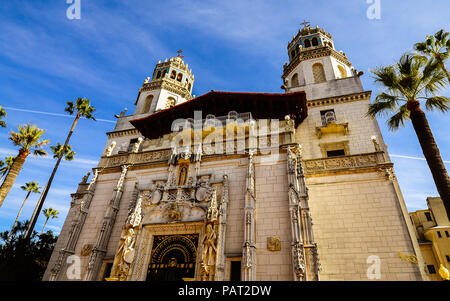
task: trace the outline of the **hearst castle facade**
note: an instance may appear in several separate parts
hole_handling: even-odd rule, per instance
[[[363,89],[360,79],[362,73],[354,69],[345,54],[335,50],[332,36],[322,29],[304,26],[288,45],[289,63],[285,63],[283,77],[285,93],[257,93],[211,92],[196,98],[191,96],[195,76],[179,55],[156,65],[153,76],[146,79],[139,91],[132,116],[122,112],[113,131],[109,132],[105,150],[89,181],[89,173],[72,196],[71,206],[43,279],[47,280],[130,281],[183,280],[241,280],[245,281],[274,280],[301,281],[332,280],[427,280],[417,240],[377,121],[365,116],[372,92]]]

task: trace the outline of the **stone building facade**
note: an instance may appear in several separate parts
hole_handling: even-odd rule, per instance
[[[283,77],[285,94],[212,92],[196,98],[191,97],[194,76],[180,55],[157,65],[152,77],[147,78],[139,91],[135,112],[131,115],[121,114],[113,131],[109,132],[105,150],[89,182],[85,178],[72,197],[71,207],[44,276],[44,280],[230,280],[286,280],[290,281],[323,280],[426,280],[422,257],[389,156],[376,120],[365,117],[372,93],[363,89],[360,79],[361,73],[354,69],[344,53],[335,51],[332,37],[322,29],[304,26],[288,45],[289,63],[285,64]],[[416,257],[415,263],[402,260],[397,252]]]

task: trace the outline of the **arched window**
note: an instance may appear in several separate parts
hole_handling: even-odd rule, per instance
[[[175,106],[176,102],[176,99],[172,97],[168,97],[168,100],[167,98],[165,109],[168,109]]]
[[[162,75],[161,77],[164,78],[167,72],[167,70],[163,70]]]
[[[345,78],[347,77],[347,73],[346,71],[342,66],[338,65],[338,69],[340,73],[340,78]]]
[[[326,81],[325,72],[322,64],[320,63],[315,63],[312,67],[313,74],[314,78],[314,82],[317,83],[325,82]]]
[[[296,73],[292,76],[291,81],[291,87],[295,87],[299,86],[299,83],[298,74]]]
[[[292,50],[291,53],[291,58],[293,59],[295,56],[295,50]]]
[[[170,78],[173,79],[177,78],[176,77],[176,71],[172,71],[171,74]]]
[[[311,41],[308,39],[307,38],[304,42],[305,48],[311,47]]]
[[[312,40],[312,46],[318,46],[318,40],[315,36]]]
[[[152,102],[153,99],[153,95],[148,95],[150,96],[147,96],[144,102],[144,104],[141,111],[141,114],[147,113],[151,110],[150,109]]]
[[[182,80],[182,75],[183,77],[182,73],[178,73],[177,80],[177,81],[181,82]]]
[[[188,85],[188,89],[190,93],[191,91],[192,86],[190,82]]]
[[[161,76],[161,71],[158,71],[157,74],[156,78],[159,79]]]

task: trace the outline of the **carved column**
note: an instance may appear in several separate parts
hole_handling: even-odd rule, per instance
[[[84,225],[95,190],[97,177],[98,177],[99,170],[95,169],[92,179],[87,188],[83,194],[82,199],[79,206],[79,210],[77,210],[71,224],[71,227],[69,231],[69,237],[66,244],[64,248],[60,249],[59,253],[58,258],[51,271],[50,281],[55,281],[59,280],[60,276],[60,271],[63,270],[66,264],[66,260],[68,256],[75,254],[75,248],[79,238],[82,229]],[[74,201],[72,201],[73,206]]]
[[[223,179],[223,185],[222,198],[219,211],[218,236],[219,236],[217,246],[216,270],[215,275],[216,275],[215,280],[218,281],[224,281],[225,265],[225,257],[224,253],[225,249],[226,225],[227,219],[227,208],[229,196],[229,187],[228,176],[224,174]]]
[[[109,203],[103,222],[101,230],[96,243],[92,251],[88,265],[88,269],[85,280],[92,281],[97,280],[99,271],[104,257],[107,251],[107,247],[119,208],[123,192],[123,186],[128,169],[129,165],[123,165],[121,173],[117,184],[113,192],[112,198]]]
[[[136,252],[135,250],[137,238],[140,231],[142,219],[142,206],[144,194],[136,189],[134,195],[130,203],[128,217],[122,230],[121,237],[118,248],[116,252],[110,277],[114,280],[124,281],[128,279],[131,274]],[[138,186],[136,182],[136,187]]]
[[[244,214],[244,229],[243,260],[243,281],[256,281],[255,257],[256,253],[255,234],[256,227],[255,222],[255,203],[256,199],[255,188],[255,169],[253,159],[254,150],[250,150],[248,157],[248,166],[246,182],[246,189]]]
[[[300,145],[296,145],[287,147],[287,164],[289,191],[289,206],[291,221],[292,243],[291,241],[294,279],[298,281],[315,280],[319,280],[319,276],[320,266],[316,244],[314,240],[312,228],[312,222],[309,211],[308,202],[308,192],[305,181],[305,177],[301,159],[301,150]]]

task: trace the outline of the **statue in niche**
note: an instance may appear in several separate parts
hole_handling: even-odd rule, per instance
[[[120,241],[120,245],[116,253],[115,260],[117,263],[115,268],[111,274],[113,278],[117,277],[119,281],[125,281],[128,275],[130,268],[130,266],[134,259],[135,254],[135,250],[134,248],[136,240],[136,233],[135,228],[131,227],[127,230],[123,230]]]
[[[180,168],[178,180],[178,186],[181,186],[186,184],[186,182],[188,175],[188,166],[184,165],[183,164]]]
[[[210,267],[214,266],[215,265],[217,249],[216,248],[217,236],[215,232],[214,224],[210,223],[206,225],[206,231],[205,236],[203,242],[202,265],[202,267],[203,265],[205,270],[210,271]]]

